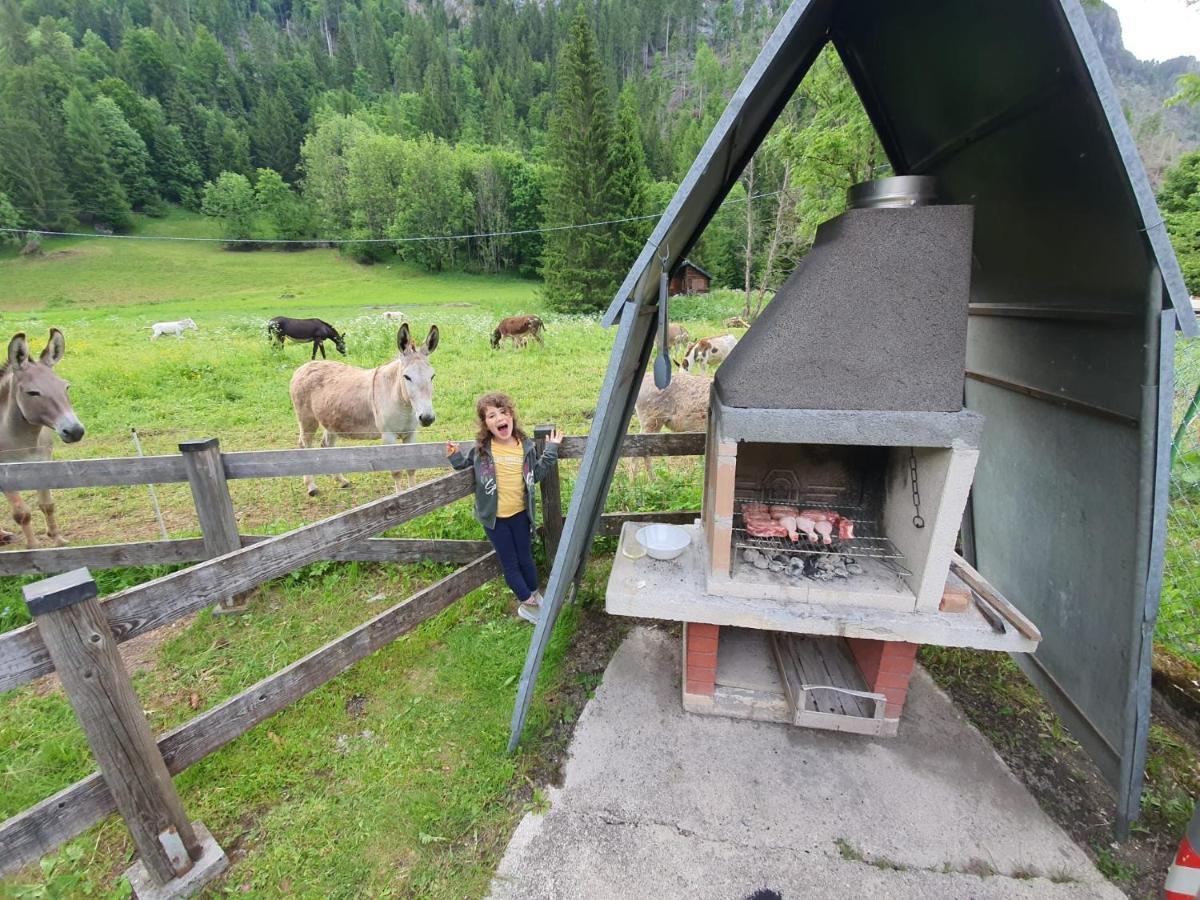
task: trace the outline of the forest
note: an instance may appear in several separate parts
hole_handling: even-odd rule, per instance
[[[230,250],[278,249],[337,241],[344,252],[367,264],[397,257],[429,269],[511,273],[542,278],[547,302],[565,311],[592,311],[606,304],[785,5],[781,0],[591,0],[587,3],[292,0],[0,0],[0,229],[129,231],[135,212],[158,216],[175,203],[216,218]],[[744,289],[749,315],[806,251],[818,223],[841,210],[846,185],[888,171],[887,161],[835,53],[823,54],[693,254],[719,284]],[[1164,207],[1193,293],[1200,290],[1200,155],[1185,154],[1164,178]]]

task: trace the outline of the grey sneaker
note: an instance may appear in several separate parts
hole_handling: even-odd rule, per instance
[[[539,620],[540,606],[532,604],[528,601],[519,604],[517,610],[517,615],[521,618],[529,622],[536,624]]]

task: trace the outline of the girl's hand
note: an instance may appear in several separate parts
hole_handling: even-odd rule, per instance
[[[547,438],[547,443],[560,444],[564,436],[561,430],[555,427]]]
[[[458,444],[452,441],[448,441],[446,445],[446,453],[447,457],[452,456],[458,452]]]

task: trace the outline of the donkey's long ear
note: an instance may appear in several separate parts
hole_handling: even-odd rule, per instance
[[[412,342],[409,325],[406,322],[401,325],[397,335],[397,348],[402,353],[411,348]]]
[[[8,348],[8,365],[14,370],[23,366],[29,360],[29,351],[25,333],[17,333],[11,338]]]
[[[439,330],[437,326],[433,325],[430,330],[425,341],[424,348],[427,353],[432,353],[437,347],[439,340]]]
[[[65,353],[65,340],[61,331],[56,328],[51,328],[49,340],[40,356],[40,361],[47,366],[52,367],[56,365],[63,357]]]

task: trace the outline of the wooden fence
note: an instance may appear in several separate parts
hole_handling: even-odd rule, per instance
[[[96,601],[90,576],[76,572],[26,587],[27,597],[44,594],[52,599],[29,600],[35,622],[0,636],[0,692],[57,669],[106,776],[95,773],[0,824],[0,876],[15,871],[119,809],[129,825],[140,856],[157,883],[191,868],[199,852],[197,843],[184,841],[175,857],[164,851],[163,834],[192,834],[190,823],[162,819],[162,809],[182,810],[168,776],[151,779],[126,747],[109,748],[93,735],[100,715],[133,716],[125,732],[145,734],[144,746],[132,748],[171,775],[184,770],[501,573],[499,563],[486,541],[375,538],[371,537],[472,493],[471,472],[454,472],[274,537],[238,535],[227,480],[341,472],[447,468],[443,443],[221,454],[216,440],[181,444],[181,455],[0,465],[0,484],[5,490],[190,482],[204,538],[0,552],[0,574],[61,572],[69,569],[201,560],[195,565]],[[121,642],[156,629],[319,559],[405,562],[419,560],[467,563],[455,572],[230,699],[154,740],[139,708],[127,701],[132,689],[114,647]],[[628,435],[622,448],[625,456],[703,455],[704,434]],[[551,554],[561,533],[563,514],[556,470],[541,483],[545,540]],[[613,535],[626,520],[691,521],[696,511],[606,514],[600,532]],[[62,626],[76,604],[108,627]],[[561,459],[582,457],[587,438],[568,437],[559,449]],[[100,704],[82,697],[94,691],[97,671],[114,687]],[[536,437],[543,441],[548,429],[538,428]]]
[[[0,464],[0,488],[10,491],[190,482],[204,538],[160,540],[28,550],[0,550],[0,576],[27,574],[52,574],[80,567],[100,568],[194,562],[215,556],[205,546],[219,536],[222,524],[234,521],[227,480],[414,469],[447,469],[443,443],[220,453],[214,440],[181,445],[194,449],[174,455]],[[403,539],[372,539],[345,546],[328,559],[407,562],[422,560],[462,563],[475,558],[487,547],[486,542]],[[704,454],[703,433],[627,435],[622,450],[624,456],[687,456]],[[543,518],[549,537],[555,541],[561,529],[562,515],[558,478],[551,476],[542,484]],[[582,458],[586,437],[566,437],[560,449],[560,459]],[[237,535],[241,547],[267,540],[262,535]],[[604,533],[620,532],[616,515],[603,524]],[[548,428],[535,430],[539,439]]]

